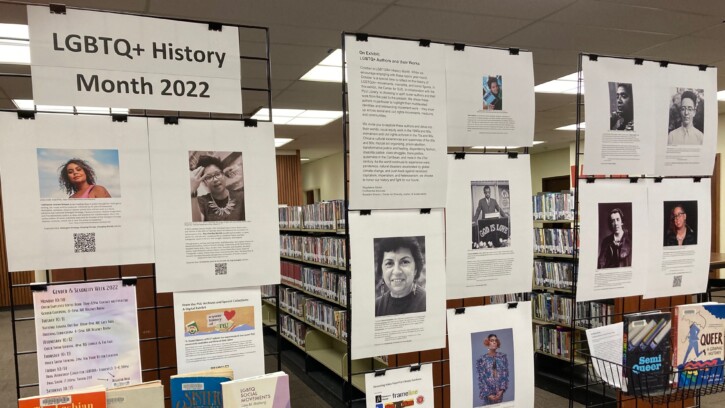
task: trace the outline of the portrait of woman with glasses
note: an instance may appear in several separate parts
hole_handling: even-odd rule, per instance
[[[676,93],[673,97],[672,105],[670,109],[670,119],[669,123],[668,146],[686,145],[702,145],[704,137],[703,130],[703,108],[701,99],[698,95],[702,90],[685,90],[680,93]],[[676,102],[679,95],[679,103]]]
[[[663,246],[674,246],[697,245],[697,237],[695,229],[691,225],[696,225],[697,201],[685,201],[683,202],[664,202],[664,212],[667,224]],[[688,223],[688,213],[690,213],[690,223]]]
[[[219,221],[245,221],[245,210],[242,167],[242,154],[238,152],[190,152],[189,159],[191,195],[192,199],[192,221],[198,222]]]

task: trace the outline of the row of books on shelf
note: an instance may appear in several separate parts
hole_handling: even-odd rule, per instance
[[[489,297],[490,304],[497,304],[513,302],[526,301],[530,300],[530,293],[513,293],[515,294],[495,295]]]
[[[280,314],[280,328],[282,335],[300,347],[304,348],[307,331],[308,326],[296,319],[284,314]]]
[[[555,254],[562,255],[560,254],[573,255],[574,242],[573,229],[567,228],[534,228],[534,250],[536,253]]]
[[[306,261],[325,264],[330,266],[344,268],[345,266],[346,244],[344,238],[338,237],[299,236],[282,234],[280,237],[280,247],[281,255],[300,259]]]
[[[536,351],[538,351],[568,359],[570,355],[572,337],[574,333],[572,329],[566,327],[550,325],[536,325],[534,332],[534,346]]]
[[[533,196],[533,212],[535,220],[546,220],[550,221],[563,220],[573,220],[574,216],[574,194],[570,191],[563,191],[561,192],[547,192],[539,193]]]
[[[570,262],[566,262],[552,261],[540,259],[534,259],[534,284],[537,286],[568,290],[572,290],[573,286],[575,265]]]
[[[347,310],[332,305],[321,300],[308,298],[305,302],[305,319],[318,328],[325,331],[335,337],[344,341],[348,340],[347,319],[346,320]]]
[[[303,289],[318,296],[338,303],[344,306],[347,305],[347,280],[346,276],[338,271],[331,270],[323,267],[316,267],[303,265],[296,263],[282,260],[281,263],[281,280],[283,284]]]
[[[299,229],[329,230],[339,230],[345,228],[345,206],[343,200],[332,200],[301,206],[289,206],[279,207],[279,224],[280,228]]]
[[[576,306],[576,326],[583,328],[599,327],[605,325],[611,324],[613,311],[613,305],[597,302],[582,302],[576,303],[572,297],[562,295],[547,293],[532,293],[531,298],[534,318],[548,323],[572,326],[572,308]]]

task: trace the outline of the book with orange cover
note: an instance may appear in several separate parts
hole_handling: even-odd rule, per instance
[[[18,400],[18,408],[106,408],[106,389],[102,386],[96,386],[63,393],[50,394],[41,396],[22,398]]]

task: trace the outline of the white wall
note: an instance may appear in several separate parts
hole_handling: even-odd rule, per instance
[[[725,252],[725,222],[722,221],[722,216],[725,215],[725,201],[722,196],[722,194],[725,190],[725,178],[722,170],[722,166],[721,164],[720,187],[720,192],[721,192],[719,213],[721,217],[720,230],[719,228],[720,245],[719,252]],[[718,135],[717,152],[721,154],[721,163],[725,156],[725,114],[723,114],[718,116]]]
[[[344,191],[343,152],[313,161],[302,165],[302,186],[303,192],[309,190],[320,189],[320,200],[344,199]]]
[[[570,150],[568,146],[567,148],[532,154],[531,159],[532,185],[532,193],[535,194],[542,191],[542,178],[561,176],[570,176]]]

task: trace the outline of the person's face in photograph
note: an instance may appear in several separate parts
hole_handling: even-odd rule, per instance
[[[619,85],[617,89],[616,96],[617,100],[616,101],[617,109],[618,113],[626,115],[632,111],[632,105],[631,96],[625,87]]]
[[[496,336],[492,336],[488,338],[488,343],[489,341],[488,347],[489,349],[494,350],[498,349],[500,345],[499,342],[498,338]]]
[[[490,199],[490,195],[491,191],[489,187],[485,187],[483,191],[486,199]]]
[[[494,81],[495,82],[491,82],[490,86],[490,90],[493,95],[498,95],[499,93],[499,88],[498,83]]]
[[[611,229],[614,234],[619,235],[624,232],[623,231],[623,222],[619,213],[615,212],[616,213],[610,214],[610,223]]]
[[[77,164],[70,162],[66,167],[66,171],[69,181],[74,184],[78,184],[82,183],[86,181],[86,174],[83,168]]]
[[[401,297],[405,296],[411,292],[413,287],[416,271],[416,265],[411,250],[407,248],[399,248],[395,251],[383,252],[382,268],[383,278],[385,283],[389,289],[392,297]]]
[[[682,208],[680,207],[675,207],[672,211],[672,218],[674,222],[675,227],[678,229],[682,228],[685,224],[686,220],[686,214]]]
[[[212,193],[219,193],[223,192],[226,188],[226,180],[223,172],[215,165],[209,165],[204,168],[202,179]]]
[[[691,126],[693,118],[695,114],[695,103],[689,98],[682,98],[681,102],[680,111],[683,126],[686,127]]]

